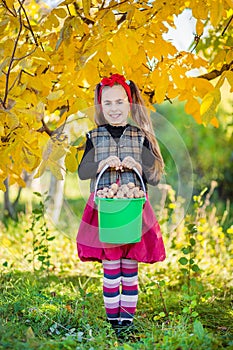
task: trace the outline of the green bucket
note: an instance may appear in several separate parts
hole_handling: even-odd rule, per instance
[[[142,233],[142,214],[143,206],[145,202],[145,197],[141,198],[127,199],[121,199],[115,198],[111,199],[95,197],[95,203],[97,204],[98,212],[99,238],[101,242],[118,244],[122,243],[126,244],[140,242]]]
[[[106,243],[123,244],[140,242],[142,233],[142,216],[143,206],[146,200],[146,191],[144,183],[140,174],[136,168],[133,169],[140,179],[145,196],[141,198],[134,198],[130,199],[124,198],[101,198],[96,196],[97,188],[100,178],[104,172],[109,167],[106,165],[99,174],[96,181],[95,192],[94,200],[97,206],[98,211],[98,215],[99,237],[100,241]]]

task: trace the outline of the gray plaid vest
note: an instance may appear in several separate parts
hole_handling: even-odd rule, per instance
[[[94,146],[95,152],[95,156],[94,161],[98,162],[105,159],[109,156],[115,155],[122,160],[127,156],[131,156],[138,162],[142,165],[141,155],[145,136],[142,131],[138,128],[130,125],[126,127],[126,128],[120,138],[118,144],[114,139],[105,127],[101,126],[95,129],[91,130],[88,134]],[[108,168],[102,176],[100,180],[98,185],[98,189],[108,186],[116,182],[119,177],[119,179],[121,184],[126,184],[129,182],[134,182],[136,186],[140,186],[140,182],[137,176],[134,172],[130,170],[126,170],[123,172],[117,172],[113,169]],[[91,179],[90,187],[90,191],[93,192],[95,188],[96,179]]]

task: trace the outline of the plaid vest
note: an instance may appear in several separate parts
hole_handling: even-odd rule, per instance
[[[134,126],[128,125],[117,143],[105,127],[101,126],[95,129],[91,130],[88,134],[94,146],[95,152],[95,156],[94,161],[98,162],[105,159],[110,156],[114,155],[118,157],[121,161],[127,156],[131,156],[138,162],[142,165],[141,155],[145,136],[142,131],[138,128]],[[136,186],[140,186],[140,182],[136,174],[131,170],[124,170],[124,172],[119,172],[109,168],[103,174],[100,180],[98,185],[98,189],[108,186],[116,182],[118,178],[121,184],[126,184],[129,182],[134,182]],[[96,179],[91,179],[90,187],[90,191],[93,192],[95,188]]]

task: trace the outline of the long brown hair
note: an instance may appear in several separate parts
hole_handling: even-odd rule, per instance
[[[159,182],[163,173],[164,169],[164,162],[160,150],[158,143],[155,136],[151,120],[148,112],[139,90],[135,83],[130,80],[129,82],[132,98],[131,115],[132,119],[136,124],[143,132],[147,138],[151,145],[151,149],[155,156],[155,161],[153,165],[150,169],[150,179],[156,181],[154,182]],[[99,103],[99,96],[101,85],[100,83],[96,85],[95,92],[95,123],[99,126],[108,123],[104,117],[101,106]]]

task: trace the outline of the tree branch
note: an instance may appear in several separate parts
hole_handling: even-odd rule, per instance
[[[20,0],[18,0],[19,3],[23,11],[26,18],[26,19],[28,26],[28,27],[24,25],[31,33],[34,40],[36,46],[39,46],[38,42],[33,31],[28,17],[25,9],[23,6],[23,2],[22,4]]]
[[[13,6],[14,12],[10,9],[6,3],[6,1],[4,0],[2,0],[3,5],[7,10],[8,11],[15,17],[17,17],[17,14],[14,7]]]
[[[24,73],[33,77],[34,77],[34,75],[28,72],[23,69],[19,72],[19,73],[9,89],[8,88],[8,93],[12,90],[18,80],[18,84],[22,83],[21,82],[22,73]]]
[[[19,24],[20,22],[19,30],[18,34],[16,38],[13,50],[9,65],[6,75],[5,93],[4,96],[2,104],[5,109],[7,108],[6,106],[7,96],[8,98],[9,86],[9,81],[11,69],[14,61],[14,58],[16,50],[19,40],[22,30],[22,24],[21,9],[19,9]]]
[[[67,3],[66,6],[69,16],[71,16],[71,11],[70,13],[69,5]]]
[[[37,48],[34,48],[31,52],[23,56],[18,58],[14,57],[13,60],[15,61],[19,61],[29,56],[35,52]]]
[[[225,71],[231,70],[231,66],[233,69],[233,61],[232,61],[228,64],[224,64],[221,69],[222,70],[216,70],[216,69],[212,71],[202,75],[198,76],[198,78],[204,78],[202,79],[212,80],[218,77],[219,76]]]
[[[37,129],[37,132],[41,132],[39,133],[45,132],[50,136],[52,135],[53,131],[50,130],[46,124],[43,118],[42,120],[42,124],[43,126],[39,129]]]
[[[225,32],[229,26],[231,22],[233,19],[233,15],[232,15],[229,20],[221,35],[223,36],[225,33]]]

